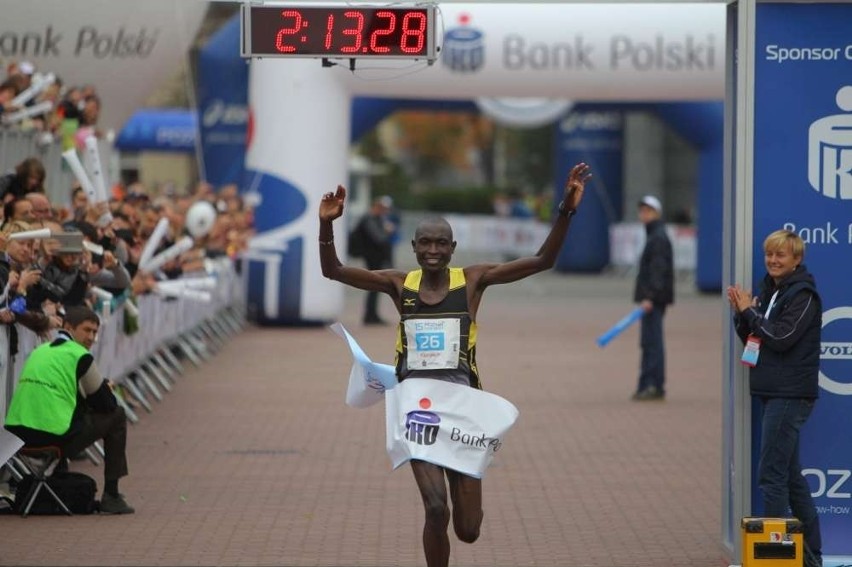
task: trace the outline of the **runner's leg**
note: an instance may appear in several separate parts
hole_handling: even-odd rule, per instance
[[[447,492],[443,468],[423,461],[412,460],[411,465],[425,507],[425,522],[423,534],[423,542],[426,560],[428,567],[446,567],[449,561],[450,545],[447,530],[450,515],[447,500]]]
[[[449,484],[452,503],[452,513],[454,530],[458,538],[465,543],[474,543],[480,535],[480,528],[483,517],[482,502],[481,479],[477,479],[455,471],[447,470],[446,472]]]

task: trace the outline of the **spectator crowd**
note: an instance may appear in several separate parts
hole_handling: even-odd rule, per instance
[[[37,155],[22,160],[10,171],[0,173],[0,324],[10,325],[11,356],[16,353],[15,324],[25,326],[47,341],[61,328],[63,308],[84,305],[100,311],[105,301],[115,304],[149,293],[157,293],[160,282],[207,274],[205,259],[226,256],[237,259],[252,234],[253,217],[251,207],[247,205],[234,184],[217,189],[203,181],[181,192],[172,187],[149,188],[137,183],[110,186],[107,202],[92,202],[79,181],[57,192],[56,179],[46,192],[48,170]],[[76,148],[82,154],[88,136],[103,136],[97,125],[101,102],[93,85],[67,86],[54,73],[40,73],[31,62],[9,63],[0,84],[0,128],[12,128],[43,133],[42,143],[59,143],[64,149]],[[144,250],[153,256],[169,248],[187,234],[186,213],[199,201],[208,201],[217,212],[210,230],[194,237],[193,246],[157,268],[147,271],[139,262]],[[163,218],[167,220],[167,229],[152,250],[146,250],[149,240]],[[58,194],[68,196],[60,202],[49,197]]]

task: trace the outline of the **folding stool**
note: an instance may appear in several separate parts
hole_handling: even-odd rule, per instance
[[[64,512],[68,515],[73,515],[66,505],[51,487],[48,482],[49,476],[62,458],[62,453],[60,448],[56,446],[24,446],[18,451],[16,458],[34,478],[27,495],[16,494],[16,500],[23,495],[23,500],[20,507],[22,517],[27,517],[36,499],[44,487]]]

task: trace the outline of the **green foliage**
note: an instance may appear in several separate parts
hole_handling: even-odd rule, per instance
[[[420,205],[417,210],[445,213],[486,214],[493,214],[493,200],[496,190],[492,187],[464,187],[462,188],[433,188],[420,195]]]

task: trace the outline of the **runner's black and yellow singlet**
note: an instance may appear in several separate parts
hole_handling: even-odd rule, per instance
[[[421,301],[419,293],[423,270],[416,270],[408,273],[404,282],[401,299],[401,320],[398,330],[396,348],[396,372],[399,381],[409,377],[434,378],[482,389],[475,360],[477,326],[469,314],[465,276],[462,268],[449,268],[450,275],[449,290],[445,298],[432,306]]]

